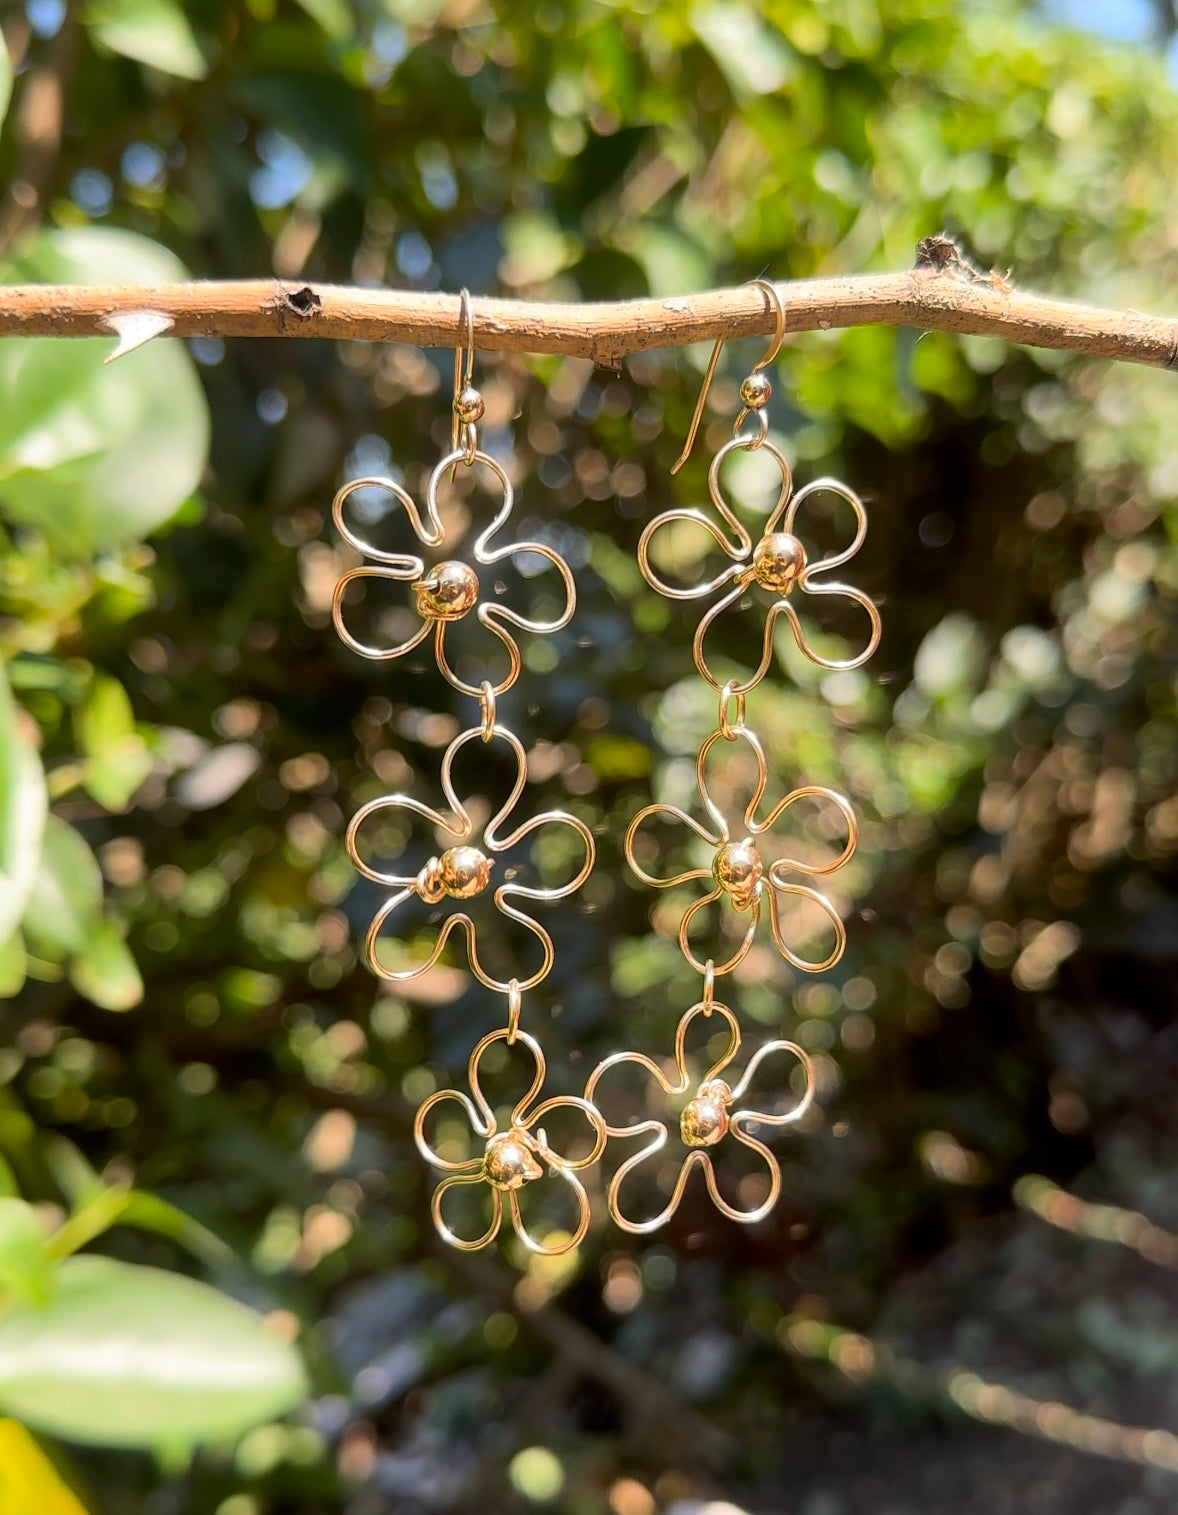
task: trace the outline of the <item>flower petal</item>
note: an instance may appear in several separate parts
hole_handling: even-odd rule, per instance
[[[839,553],[809,564],[805,572],[809,574],[829,571],[846,563],[856,554],[864,542],[867,531],[867,514],[861,499],[854,491],[835,478],[827,476],[812,481],[794,494],[779,528],[770,523],[769,529],[800,536],[796,523],[798,514],[814,495],[825,492],[833,493],[850,505],[856,519],[856,530],[851,544]]]
[[[689,1009],[681,1018],[676,1031],[675,1050],[675,1061],[680,1077],[677,1086],[666,1086],[668,1093],[680,1094],[686,1092],[691,1081],[686,1064],[686,1035],[695,1018],[702,1016],[707,1021],[714,1014],[725,1022],[729,1035],[727,1048],[709,1066],[698,1082],[702,1084],[714,1079],[729,1066],[739,1051],[741,1039],[739,1025],[733,1012],[726,1006],[716,1001],[709,1004],[703,1000]]]
[[[451,934],[460,926],[466,931],[471,968],[485,985],[506,991],[508,986],[486,976],[477,965],[475,950],[475,926],[469,916],[461,912],[449,916],[442,922],[436,942],[425,961],[407,969],[391,969],[379,960],[379,939],[382,929],[392,915],[407,899],[419,897],[415,889],[409,888],[401,891],[380,907],[369,926],[362,948],[362,958],[366,967],[377,977],[388,982],[405,982],[421,976],[437,963]]]
[[[485,970],[478,958],[473,928],[470,933],[470,958],[472,970],[484,985],[505,993],[510,991],[512,981],[521,993],[536,986],[546,977],[552,966],[555,954],[551,937],[535,919],[508,903],[510,894],[523,892],[517,886],[503,885],[495,890],[494,904],[501,913],[522,926],[540,942],[543,952],[543,957],[540,967],[528,977],[504,981],[496,979]]]
[[[735,1125],[730,1125],[729,1134],[735,1141],[755,1152],[762,1158],[769,1178],[769,1190],[765,1199],[753,1209],[740,1209],[730,1204],[720,1193],[714,1168],[709,1155],[703,1151],[691,1154],[698,1157],[703,1168],[708,1192],[717,1209],[728,1219],[744,1224],[753,1224],[765,1218],[774,1207],[780,1195],[781,1177],[778,1162],[768,1147]]]
[[[735,1110],[730,1117],[732,1125],[757,1124],[783,1126],[797,1122],[806,1114],[813,1101],[815,1090],[815,1076],[813,1063],[809,1055],[796,1043],[786,1040],[772,1040],[760,1046],[749,1061],[744,1073],[732,1090],[733,1103],[745,1098],[760,1064],[772,1056],[783,1051],[802,1067],[805,1077],[805,1087],[802,1094],[791,1108],[783,1114],[768,1114],[745,1108]]]
[[[530,1034],[517,1029],[513,1035],[509,1028],[499,1028],[483,1037],[472,1052],[469,1062],[469,1080],[472,1093],[490,1128],[485,1134],[489,1137],[494,1131],[494,1119],[481,1087],[479,1066],[487,1048],[504,1041],[510,1047],[524,1047],[533,1059],[533,1074],[527,1091],[516,1103],[512,1116],[512,1124],[517,1125],[542,1088],[546,1071],[546,1061],[540,1044]]]
[[[768,891],[772,935],[778,950],[788,963],[800,971],[815,973],[826,971],[841,959],[846,945],[846,929],[841,917],[829,900],[818,891],[803,885],[783,883],[776,871],[776,865],[771,865],[768,875],[770,886]],[[805,899],[819,908],[826,916],[834,930],[835,944],[829,955],[821,961],[809,961],[795,954],[785,942],[778,895],[790,895]]]
[[[738,614],[743,618],[743,613],[739,608],[739,601],[749,589],[749,579],[742,572],[733,588],[712,606],[700,619],[693,638],[693,656],[698,670],[713,688],[720,690],[726,686],[713,672],[707,660],[706,644],[709,633],[717,621],[736,604]],[[775,602],[768,612],[762,638],[762,653],[761,660],[752,676],[742,683],[733,681],[731,694],[746,694],[763,679],[770,665],[774,651],[772,633],[782,602]]]
[[[344,601],[348,588],[352,583],[368,579],[402,581],[415,579],[421,570],[420,562],[408,571],[401,569],[361,567],[351,570],[340,577],[333,590],[331,611],[333,624],[337,634],[347,647],[360,655],[373,660],[392,660],[407,654],[428,636],[431,624],[426,620],[404,641],[393,646],[380,646],[362,641],[349,630],[344,620]]]
[[[379,489],[389,494],[404,511],[416,536],[424,545],[438,546],[444,533],[431,505],[428,509],[427,519],[424,523],[409,493],[390,478],[382,476],[365,476],[349,481],[336,493],[332,506],[333,522],[338,532],[348,543],[365,556],[399,571],[396,577],[417,577],[425,570],[421,557],[409,554],[387,552],[377,547],[349,523],[345,514],[345,506],[352,495],[361,490]]]
[[[477,624],[490,633],[504,646],[508,655],[508,670],[498,682],[488,679],[494,695],[504,694],[516,681],[522,668],[522,661],[517,642],[508,631],[490,617],[490,608],[485,604],[480,604],[476,613]],[[446,650],[446,634],[448,622],[438,621],[435,637],[435,654],[439,670],[452,686],[473,698],[480,698],[484,691],[481,684],[475,685],[464,680],[451,666]]]
[[[511,750],[516,762],[516,774],[509,795],[484,829],[484,841],[491,850],[499,850],[499,845],[493,840],[495,831],[512,811],[526,784],[526,754],[518,737],[506,727],[495,725],[491,732],[491,738],[504,741]],[[469,835],[472,828],[468,811],[458,797],[453,780],[453,766],[458,753],[467,745],[483,736],[482,727],[473,727],[461,733],[449,744],[443,757],[441,769],[441,783],[443,791],[455,814],[463,820],[467,827],[465,835]]]
[[[588,1228],[591,1214],[588,1197],[580,1180],[564,1165],[549,1163],[549,1177],[534,1180],[521,1191],[511,1190],[507,1195],[513,1227],[524,1246],[535,1255],[549,1257],[561,1256],[572,1250],[583,1240]],[[551,1180],[560,1180],[572,1191],[577,1208],[577,1221],[571,1234],[559,1229],[557,1233],[562,1239],[554,1243],[538,1241],[530,1232],[524,1220],[521,1209],[521,1192],[531,1193],[534,1201],[540,1192],[548,1189]]]
[[[807,863],[787,856],[777,859],[772,866],[781,874],[791,872],[814,876],[831,873],[849,861],[856,849],[858,837],[858,822],[850,802],[841,794],[824,786],[806,785],[794,790],[782,799],[761,823],[748,819],[749,829],[756,835],[767,833],[793,804],[803,799],[815,799],[830,802],[839,811],[847,826],[847,841],[839,855],[832,861],[820,864]]]
[[[701,598],[711,594],[740,571],[740,565],[751,549],[751,539],[734,517],[728,517],[737,539],[733,544],[703,511],[693,508],[676,508],[663,513],[650,522],[641,534],[638,549],[638,564],[643,577],[650,586],[668,598],[686,600]],[[701,527],[734,562],[708,581],[678,588],[668,584],[657,575],[650,561],[650,550],[653,539],[666,526],[683,522]]]
[[[643,1130],[652,1132],[651,1140],[622,1163],[612,1177],[607,1190],[607,1205],[611,1216],[622,1229],[633,1234],[648,1234],[658,1229],[672,1217],[679,1205],[694,1154],[690,1154],[680,1168],[670,1200],[659,1213],[644,1220],[635,1220],[626,1214],[621,1205],[620,1191],[629,1175],[645,1164],[664,1148],[668,1139],[668,1128],[660,1122],[648,1121],[631,1128],[629,1135]]]
[[[636,1051],[625,1051],[610,1055],[594,1068],[586,1085],[585,1100],[595,1108],[599,1108],[596,1103],[597,1090],[603,1076],[612,1069],[627,1064],[633,1064],[651,1075],[664,1095],[679,1094],[687,1089],[687,1078],[680,1065],[681,1081],[673,1084],[667,1077],[662,1067],[647,1055]],[[608,1137],[626,1137],[662,1125],[658,1120],[648,1119],[622,1127],[614,1127],[605,1120],[605,1130]]]
[[[512,883],[502,886],[501,894],[547,902],[555,901],[570,895],[585,882],[593,868],[596,854],[595,842],[589,827],[578,818],[564,811],[546,811],[523,823],[507,837],[500,839],[495,833],[495,828],[505,815],[502,810],[485,829],[484,838],[488,848],[496,852],[507,851],[543,826],[553,825],[570,827],[585,845],[585,860],[572,878],[561,885],[545,887],[530,887]]]
[[[480,562],[488,564],[528,553],[545,559],[553,564],[561,578],[565,589],[565,608],[555,620],[543,621],[526,617],[499,602],[487,602],[484,608],[488,617],[503,620],[535,634],[550,634],[568,625],[574,613],[576,604],[576,589],[573,574],[565,560],[553,549],[542,543],[529,540],[509,544],[492,552],[480,555],[479,550],[491,528],[480,538],[476,551]]]
[[[668,888],[700,878],[710,878],[710,868],[690,868],[665,879],[658,879],[646,872],[634,856],[633,845],[639,829],[651,815],[665,815],[686,826],[711,847],[717,847],[727,833],[722,829],[719,837],[713,836],[699,823],[678,807],[663,803],[655,803],[646,806],[635,815],[627,829],[624,841],[624,851],[630,867],[642,882],[655,888]],[[705,792],[704,798],[715,818],[716,813]],[[723,828],[723,817],[719,823]]]
[[[588,1154],[576,1159],[566,1158],[552,1149],[542,1128],[537,1131],[537,1138],[542,1157],[570,1170],[581,1170],[591,1166],[600,1158],[605,1146],[607,1134],[604,1120],[597,1108],[586,1098],[565,1095],[551,1097],[540,1104],[526,1118],[522,1116],[522,1101],[513,1118],[526,1129],[530,1130],[553,1111],[569,1109],[578,1111],[584,1115],[590,1126],[593,1142]]]
[[[431,1203],[431,1214],[436,1228],[441,1239],[459,1250],[470,1251],[480,1250],[494,1241],[501,1227],[503,1210],[501,1192],[486,1183],[481,1173],[468,1175],[453,1175],[442,1180],[435,1189]],[[488,1193],[491,1203],[491,1220],[485,1232],[477,1239],[466,1239],[456,1234],[444,1219],[442,1211],[445,1195],[454,1188],[481,1184]]]
[[[691,923],[698,912],[724,897],[724,891],[718,886],[688,906],[682,918],[678,935],[678,941],[685,958],[696,971],[702,974],[707,973],[707,962],[701,962],[690,945],[688,935]],[[741,963],[750,949],[758,927],[761,915],[761,900],[758,892],[749,910],[749,924],[739,944],[730,957],[722,963],[717,963],[709,956],[715,975],[722,975],[731,971]]]
[[[804,655],[817,665],[833,671],[847,671],[860,667],[869,660],[878,647],[882,632],[882,624],[877,607],[867,595],[855,588],[838,583],[815,583],[810,579],[808,571],[804,571],[799,580],[799,586],[803,593],[813,596],[833,596],[846,598],[862,607],[867,613],[871,627],[868,643],[860,653],[845,659],[824,658],[813,649],[804,631],[795,606],[787,601],[779,603],[772,608],[783,612],[789,619],[795,639]]]
[[[425,1136],[425,1123],[430,1112],[447,1101],[459,1104],[465,1113],[473,1135],[484,1142],[494,1134],[495,1124],[493,1116],[481,1097],[478,1107],[462,1090],[442,1089],[429,1096],[418,1109],[414,1123],[414,1138],[418,1151],[431,1166],[448,1173],[471,1173],[481,1171],[482,1155],[456,1160],[443,1157]]]
[[[407,811],[425,818],[436,828],[454,837],[458,843],[470,836],[471,826],[470,818],[460,806],[455,814],[447,815],[410,796],[398,793],[369,801],[354,814],[347,828],[345,843],[349,856],[357,870],[362,876],[376,882],[398,887],[414,885],[417,875],[388,873],[373,867],[360,856],[358,845],[359,831],[370,818],[385,811]]]

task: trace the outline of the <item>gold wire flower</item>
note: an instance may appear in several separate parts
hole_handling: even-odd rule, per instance
[[[813,1102],[814,1068],[804,1049],[792,1042],[774,1039],[758,1047],[735,1086],[719,1076],[737,1059],[742,1039],[736,1017],[725,1005],[704,1000],[683,1014],[676,1032],[674,1058],[676,1077],[672,1080],[663,1066],[641,1052],[621,1052],[606,1058],[591,1074],[584,1097],[594,1105],[602,1075],[622,1064],[635,1064],[650,1073],[665,1097],[686,1094],[692,1084],[687,1070],[685,1048],[687,1031],[696,1017],[716,1015],[725,1021],[729,1041],[723,1053],[706,1070],[679,1116],[679,1136],[686,1151],[667,1204],[658,1214],[645,1220],[632,1220],[621,1209],[620,1191],[628,1176],[663,1150],[669,1140],[668,1123],[656,1118],[640,1120],[626,1127],[604,1126],[610,1139],[649,1133],[652,1139],[619,1166],[607,1189],[607,1208],[617,1224],[631,1233],[650,1233],[665,1224],[676,1212],[693,1168],[701,1168],[712,1203],[729,1219],[748,1224],[764,1219],[774,1206],[781,1192],[780,1168],[770,1149],[747,1130],[749,1125],[783,1126],[800,1120]],[[720,1194],[711,1153],[729,1139],[755,1152],[764,1162],[770,1186],[764,1201],[750,1209],[739,1209]],[[784,1050],[803,1068],[806,1088],[788,1112],[772,1115],[734,1106],[744,1097],[758,1068],[769,1057]]]
[[[644,883],[657,888],[669,888],[698,879],[710,879],[712,887],[684,912],[677,939],[688,962],[701,974],[708,966],[694,955],[687,936],[694,915],[715,901],[724,901],[739,914],[749,914],[749,924],[738,947],[724,963],[713,966],[716,974],[731,972],[748,953],[757,930],[767,889],[772,937],[780,953],[795,969],[818,973],[836,965],[846,947],[846,931],[838,911],[823,894],[807,885],[787,882],[789,874],[816,876],[831,873],[849,860],[857,846],[858,828],[853,808],[841,794],[822,786],[806,785],[789,792],[761,821],[756,818],[768,782],[768,766],[760,740],[742,723],[712,733],[701,747],[697,760],[697,783],[705,810],[715,829],[711,831],[677,806],[657,802],[644,807],[632,820],[625,836],[625,854],[632,869]],[[790,807],[805,798],[827,801],[838,809],[847,826],[847,842],[835,860],[817,865],[783,855],[766,862],[762,855],[763,840]],[[643,822],[657,814],[678,821],[715,850],[710,867],[689,868],[665,879],[651,876],[635,857],[634,844]],[[744,739],[755,753],[758,779],[743,815],[743,835],[736,835],[709,792],[705,762],[719,739]],[[834,931],[835,945],[823,961],[807,961],[791,950],[783,935],[779,895],[805,899],[822,909]]]
[[[443,1089],[430,1096],[418,1110],[414,1127],[416,1146],[428,1163],[448,1175],[436,1186],[430,1210],[441,1239],[460,1249],[474,1251],[491,1244],[501,1228],[505,1195],[513,1226],[522,1243],[535,1255],[558,1256],[577,1246],[587,1232],[590,1216],[589,1198],[576,1174],[599,1160],[607,1139],[603,1117],[587,1099],[576,1096],[553,1096],[532,1108],[546,1077],[546,1061],[539,1043],[525,1032],[503,1028],[486,1035],[472,1052],[468,1067],[469,1096],[461,1090]],[[529,1090],[512,1109],[509,1124],[501,1130],[480,1086],[479,1065],[486,1050],[499,1041],[525,1046],[535,1061],[535,1072]],[[573,1191],[579,1219],[571,1235],[554,1244],[539,1242],[529,1233],[522,1216],[519,1197],[522,1189],[547,1177],[558,1178]],[[485,1145],[480,1154],[457,1160],[444,1157],[425,1139],[425,1121],[430,1112],[447,1100],[462,1106],[475,1137]],[[454,1187],[486,1184],[491,1200],[491,1220],[485,1232],[474,1240],[457,1236],[442,1216],[445,1195]],[[574,1160],[553,1151],[539,1122],[557,1109],[576,1109],[586,1116],[594,1137],[590,1153]]]
[[[857,553],[867,534],[867,516],[861,500],[851,489],[833,478],[818,478],[794,494],[790,466],[775,444],[757,434],[736,436],[716,451],[708,475],[709,495],[731,537],[703,510],[681,507],[664,512],[648,524],[639,541],[638,562],[644,578],[655,590],[673,599],[688,600],[709,596],[726,584],[733,585],[702,617],[695,632],[693,652],[698,670],[717,690],[723,686],[706,661],[705,644],[710,627],[751,588],[760,588],[772,596],[764,628],[761,661],[747,683],[731,685],[735,694],[747,693],[766,675],[772,658],[775,626],[781,616],[787,617],[800,650],[812,661],[830,670],[849,670],[863,665],[877,649],[881,631],[880,615],[871,599],[857,588],[820,577],[848,562]],[[755,543],[724,498],[719,482],[719,467],[731,451],[758,449],[768,453],[779,466],[782,481],[777,500],[759,539]],[[650,550],[655,535],[665,527],[686,521],[704,529],[733,562],[706,582],[677,587],[662,580],[651,565]],[[864,608],[870,620],[868,645],[854,657],[838,660],[816,654],[805,633],[793,597],[797,595],[843,597]],[[853,542],[839,553],[812,562],[796,530],[797,517],[805,503],[822,490],[837,495],[851,506],[857,522]]]
[[[543,965],[530,977],[517,982],[521,992],[538,984],[550,970],[555,955],[551,938],[536,920],[508,902],[513,899],[553,902],[572,894],[588,877],[596,857],[593,836],[584,822],[564,811],[547,810],[526,820],[507,836],[498,834],[517,804],[526,780],[526,757],[519,739],[504,726],[487,724],[459,734],[448,746],[441,765],[441,786],[450,810],[448,814],[405,794],[386,795],[364,805],[351,820],[346,839],[348,853],[360,873],[368,879],[399,888],[376,912],[366,934],[363,951],[367,967],[380,978],[396,982],[416,978],[436,963],[451,933],[460,926],[466,930],[471,969],[483,985],[508,993],[510,983],[490,976],[479,961],[475,924],[464,909],[446,917],[426,961],[407,969],[391,969],[379,961],[378,938],[389,919],[408,901],[416,897],[431,905],[474,899],[489,886],[496,859],[487,855],[505,852],[543,826],[569,826],[585,845],[585,860],[572,879],[557,887],[539,888],[508,881],[494,890],[494,907],[532,933],[543,945]],[[369,816],[397,810],[420,814],[453,839],[454,843],[412,875],[386,872],[366,862],[357,848],[357,835]],[[479,843],[471,843],[476,830],[470,814],[455,792],[451,769],[458,752],[472,740],[494,738],[507,742],[516,760],[517,776],[506,802],[485,826]]]
[[[336,494],[331,511],[336,529],[350,545],[382,566],[362,566],[345,573],[334,587],[332,615],[336,631],[347,646],[365,657],[388,660],[407,654],[433,632],[435,654],[440,671],[455,688],[478,697],[482,690],[462,680],[451,667],[446,654],[446,628],[475,612],[476,619],[502,643],[510,659],[506,677],[492,688],[495,695],[502,694],[516,682],[522,666],[518,644],[508,627],[516,627],[535,634],[552,634],[568,624],[575,610],[575,583],[569,566],[555,550],[537,541],[510,542],[493,548],[490,543],[511,514],[515,495],[504,468],[487,453],[459,448],[446,455],[433,470],[427,486],[425,521],[407,491],[387,477],[364,477],[348,482]],[[439,514],[438,489],[443,473],[460,462],[472,467],[477,462],[489,469],[502,491],[503,501],[495,517],[476,539],[472,553],[478,565],[498,564],[526,552],[549,561],[557,569],[565,590],[565,606],[559,616],[549,621],[529,619],[494,600],[484,600],[475,568],[458,559],[444,558],[427,571],[424,559],[418,555],[388,552],[374,546],[349,523],[344,513],[347,502],[356,491],[378,489],[387,493],[404,512],[416,537],[427,548],[444,550],[448,534]],[[395,646],[372,646],[351,634],[344,621],[344,600],[349,584],[366,579],[409,581],[414,609],[421,623],[413,634]]]

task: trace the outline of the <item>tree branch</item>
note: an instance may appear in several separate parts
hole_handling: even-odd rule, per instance
[[[172,334],[182,337],[291,337],[403,342],[426,347],[453,347],[462,340],[459,296],[322,285],[286,285],[265,281],[228,281],[152,286],[12,286],[0,290],[0,335],[79,337],[112,334],[111,317],[149,310],[170,317]],[[789,282],[777,285],[787,313],[787,332],[882,324],[995,336],[1006,341],[1165,368],[1178,368],[1178,319],[1080,305],[1014,290],[1002,276],[981,273],[964,261],[942,256],[904,272]],[[476,348],[580,356],[614,369],[628,353],[695,342],[768,333],[774,324],[766,295],[752,285],[676,297],[590,304],[554,304],[476,297],[471,300]]]

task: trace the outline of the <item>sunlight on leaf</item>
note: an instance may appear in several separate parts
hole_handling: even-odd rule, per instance
[[[85,1254],[68,1259],[59,1267],[53,1297],[44,1311],[18,1307],[0,1318],[0,1406],[33,1427],[83,1443],[148,1449],[161,1445],[189,1445],[230,1436],[294,1408],[307,1390],[304,1372],[296,1350],[271,1332],[258,1314],[206,1285],[182,1276]]]

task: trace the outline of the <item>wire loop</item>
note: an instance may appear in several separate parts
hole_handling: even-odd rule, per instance
[[[483,680],[480,692],[480,707],[482,715],[482,724],[481,735],[484,743],[490,742],[494,733],[496,722],[496,706],[497,698],[495,688],[489,680]]]
[[[728,741],[735,741],[745,730],[746,707],[746,692],[737,681],[730,681],[721,688],[719,703],[719,729],[722,736]],[[729,706],[734,700],[736,709],[736,724],[732,724],[729,713]]]

